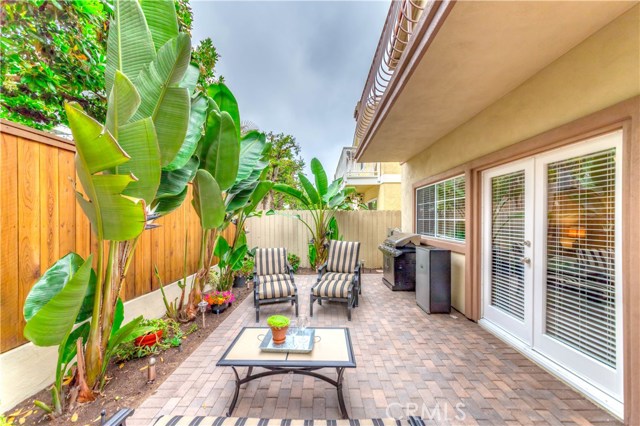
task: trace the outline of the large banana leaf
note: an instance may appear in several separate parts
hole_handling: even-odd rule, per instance
[[[207,170],[199,169],[194,179],[193,198],[192,203],[200,219],[202,229],[215,229],[222,225],[225,214],[224,203],[219,185],[211,174]]]
[[[337,195],[341,188],[343,179],[339,178],[335,180],[329,185],[327,192],[323,197],[323,201],[327,202],[336,195]]]
[[[142,71],[134,81],[141,98],[141,104],[134,116],[134,120],[151,117],[155,125],[161,157],[163,167],[170,164],[179,151],[185,139],[189,122],[190,100],[189,89],[180,86],[181,81],[189,65],[191,45],[191,39],[185,34],[180,34],[163,45],[157,53],[157,58],[146,67]]]
[[[73,104],[66,104],[65,108],[77,150],[75,160],[77,174],[88,199],[78,192],[76,193],[78,201],[91,223],[94,231],[100,239],[119,241],[133,239],[143,231],[146,219],[144,201],[123,196],[123,192],[135,178],[129,175],[97,174],[119,166],[129,161],[129,157],[112,137],[110,133],[97,122]]]
[[[71,252],[59,260],[46,271],[30,290],[25,301],[23,312],[25,320],[28,321],[54,297],[61,291],[71,278],[85,262],[81,256],[75,253]],[[96,276],[93,270],[91,270],[89,280],[87,284],[87,290],[75,323],[82,322],[91,316],[92,312],[95,292]]]
[[[251,131],[242,137],[240,145],[240,155],[238,173],[236,177],[236,183],[248,178],[251,174],[259,161],[263,156],[263,152],[267,144],[265,134],[257,131]]]
[[[249,204],[245,207],[243,211],[245,215],[251,214],[257,207],[266,195],[273,187],[273,182],[267,181],[260,181],[257,185],[250,197]]]
[[[320,206],[321,197],[319,195],[317,190],[305,175],[299,172],[298,177],[300,182],[307,195],[308,198],[312,204]]]
[[[180,149],[170,164],[163,168],[163,170],[170,171],[176,170],[184,167],[196,151],[199,141],[202,136],[204,124],[207,116],[208,102],[207,98],[200,94],[191,100],[189,123],[185,139]]]
[[[199,163],[197,158],[193,157],[181,168],[173,171],[162,171],[161,180],[156,195],[157,199],[169,197],[177,195],[183,192],[189,182],[193,180],[197,171]]]
[[[205,169],[213,176],[219,185],[221,190],[225,190],[231,187],[235,182],[238,171],[240,147],[232,118],[227,112],[220,112],[210,109],[208,116],[205,134],[201,142],[200,160],[201,160],[200,168]]]
[[[119,126],[126,124],[131,118],[140,105],[140,97],[135,87],[127,77],[120,71],[116,69],[113,85],[108,100],[108,106],[106,118],[106,127],[109,132],[117,138]]]
[[[168,40],[178,35],[178,25],[174,1],[172,0],[139,0],[146,22],[151,33],[156,51],[160,49]]]
[[[176,195],[170,196],[165,197],[154,200],[151,209],[154,214],[158,216],[164,216],[170,213],[180,207],[186,198],[188,191],[188,187],[185,187],[182,192]]]
[[[208,94],[216,103],[221,111],[225,111],[230,115],[234,122],[238,140],[240,136],[241,125],[238,104],[235,97],[229,89],[224,83],[218,82],[220,83],[215,83],[209,86],[208,90]]]
[[[114,0],[113,18],[110,23],[106,58],[105,73],[106,93],[111,93],[116,71],[119,70],[133,81],[148,64],[156,58],[152,37],[141,8],[137,1],[123,0]]]
[[[161,179],[160,157],[154,124],[150,117],[121,126],[118,133],[118,143],[132,159],[116,168],[116,174],[131,174],[136,177],[135,181],[129,184],[124,192],[125,195],[144,200],[148,204],[152,203]]]
[[[316,157],[311,160],[310,167],[315,179],[317,193],[322,197],[327,193],[328,187],[328,181],[326,173],[321,163]]]
[[[38,346],[51,346],[58,345],[67,339],[82,307],[90,280],[92,270],[91,263],[92,259],[90,256],[69,278],[62,289],[28,319],[24,331],[24,336]]]
[[[131,183],[124,192],[125,195],[142,199],[148,204],[152,202],[160,181],[160,158],[154,125],[152,119],[148,118],[133,122],[129,122],[140,103],[140,98],[135,88],[129,79],[119,71],[116,71],[115,81],[109,97],[106,124],[107,129],[114,137],[130,158],[130,160],[114,169],[116,174],[133,174],[137,180]]]
[[[291,196],[302,202],[305,206],[309,207],[311,204],[305,195],[299,190],[290,186],[291,185],[276,183],[273,187],[274,190]]]

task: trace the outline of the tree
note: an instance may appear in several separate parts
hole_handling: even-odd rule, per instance
[[[293,135],[286,135],[282,133],[276,134],[270,131],[267,135],[267,140],[272,146],[271,150],[268,157],[269,163],[266,173],[266,180],[286,185],[296,189],[300,189],[300,183],[297,176],[304,168],[305,164],[303,159],[300,156],[301,148]],[[286,208],[293,209],[302,207],[300,200],[285,193],[279,192],[271,190],[263,200],[263,210],[282,210]]]
[[[109,23],[113,13],[113,1],[95,0],[19,0],[0,2],[0,18],[2,26],[2,34],[0,38],[1,70],[0,117],[39,129],[50,130],[60,125],[69,126],[64,106],[64,102],[76,102],[90,115],[100,122],[105,120],[108,94],[105,88],[105,66]],[[194,49],[192,59],[199,67],[202,74],[201,81],[214,79],[216,63],[219,57],[209,38]],[[189,0],[174,0],[179,31],[190,35],[193,18]]]

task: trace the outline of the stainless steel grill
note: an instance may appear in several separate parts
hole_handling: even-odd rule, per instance
[[[398,230],[394,230],[383,243],[378,246],[379,250],[383,253],[384,260],[383,265],[383,282],[391,289],[395,291],[402,290],[410,291],[415,290],[415,247],[420,245],[420,234],[404,233]]]

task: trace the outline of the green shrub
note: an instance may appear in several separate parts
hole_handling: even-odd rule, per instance
[[[287,258],[288,262],[290,265],[292,269],[293,273],[297,273],[298,270],[300,265],[300,257],[293,253],[288,253]]]

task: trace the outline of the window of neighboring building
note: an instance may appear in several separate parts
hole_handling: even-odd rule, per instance
[[[370,200],[372,201],[367,202],[367,208],[370,210],[377,210],[377,199]]]
[[[462,175],[416,189],[416,232],[425,236],[461,242],[465,242],[465,177]]]

